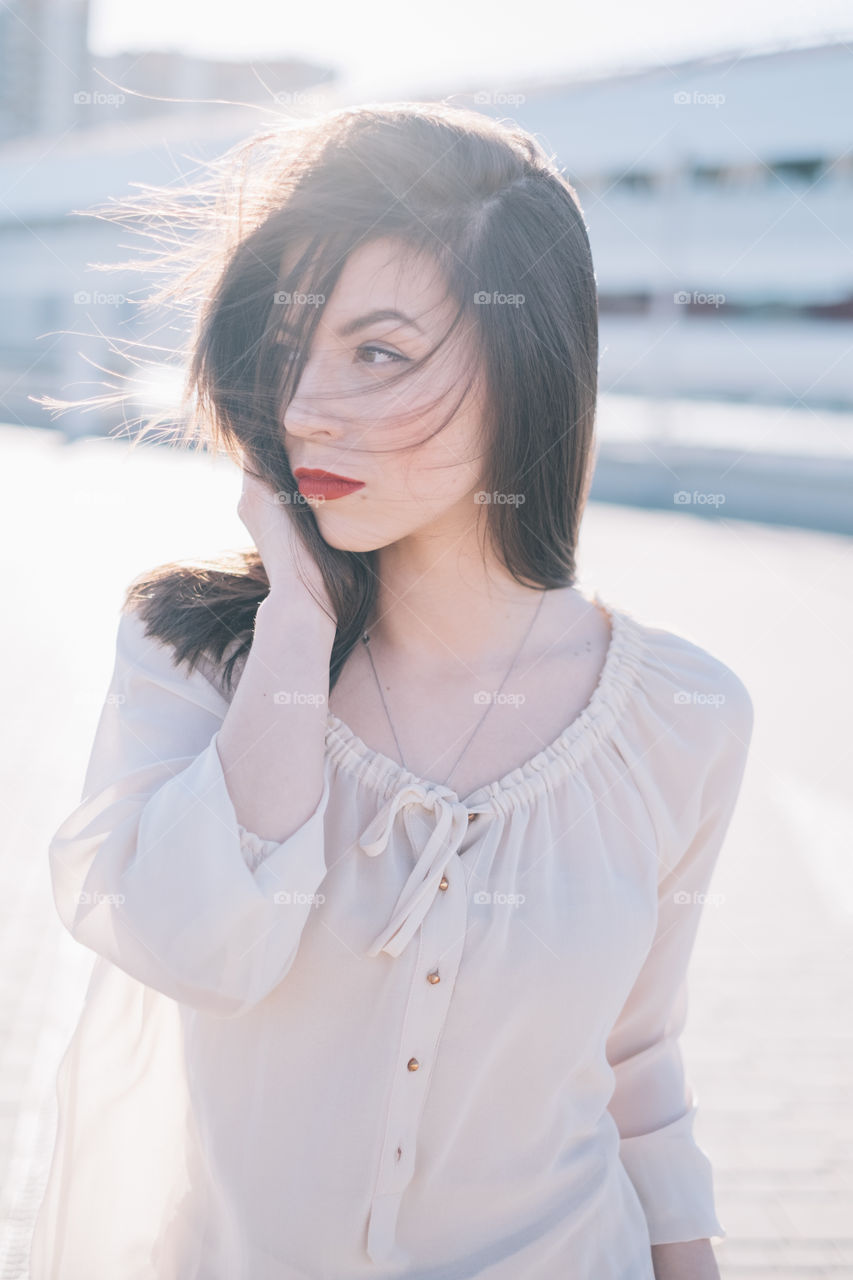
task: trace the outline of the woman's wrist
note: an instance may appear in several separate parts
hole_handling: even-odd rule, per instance
[[[273,629],[277,632],[284,631],[291,635],[294,631],[333,643],[337,630],[337,623],[313,599],[282,588],[272,587],[259,606],[255,618],[256,630],[260,627]]]

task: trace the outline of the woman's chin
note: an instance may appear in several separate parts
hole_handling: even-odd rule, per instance
[[[316,525],[325,542],[330,546],[343,551],[367,553],[392,545],[406,536],[411,530],[400,522],[400,526],[389,531],[387,525],[392,522],[386,519],[384,528],[378,521],[370,522],[365,517],[366,512],[355,516],[342,510],[335,510],[333,502],[315,504]]]
[[[330,546],[343,551],[364,553],[378,550],[390,545],[398,538],[383,536],[377,533],[371,534],[364,531],[349,531],[339,528],[332,527],[319,529],[325,542]]]
[[[372,551],[385,544],[383,539],[362,529],[358,530],[346,527],[344,523],[334,520],[318,520],[317,524],[324,541],[330,546],[342,551],[357,552],[367,552]]]

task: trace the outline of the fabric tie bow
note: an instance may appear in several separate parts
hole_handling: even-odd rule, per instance
[[[397,814],[402,808],[408,839],[416,848],[417,836],[410,822],[411,806],[419,805],[436,815],[435,825],[402,890],[386,925],[370,946],[366,954],[373,957],[381,950],[393,956],[399,955],[423,920],[433,900],[444,872],[458,851],[468,827],[468,811],[451,789],[442,786],[426,787],[420,784],[411,784],[402,788],[380,810],[359,838],[360,847],[370,856],[378,856],[387,846]]]

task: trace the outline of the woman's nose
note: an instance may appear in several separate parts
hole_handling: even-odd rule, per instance
[[[283,416],[283,424],[285,432],[293,436],[303,437],[322,436],[327,438],[341,436],[342,424],[336,421],[336,417],[330,402],[313,401],[304,395],[296,394],[286,409]]]

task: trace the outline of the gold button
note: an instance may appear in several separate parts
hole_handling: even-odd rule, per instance
[[[473,821],[477,815],[474,813],[469,813],[468,816],[468,821],[469,823]]]
[[[417,1059],[413,1057],[408,1062],[407,1066],[410,1071],[414,1071],[418,1069],[419,1065],[420,1065]]]
[[[447,877],[444,874],[439,884],[439,889],[443,891],[447,889],[449,884]]]
[[[432,972],[427,975],[427,980],[432,984],[438,983],[440,979],[438,971],[437,970]]]

